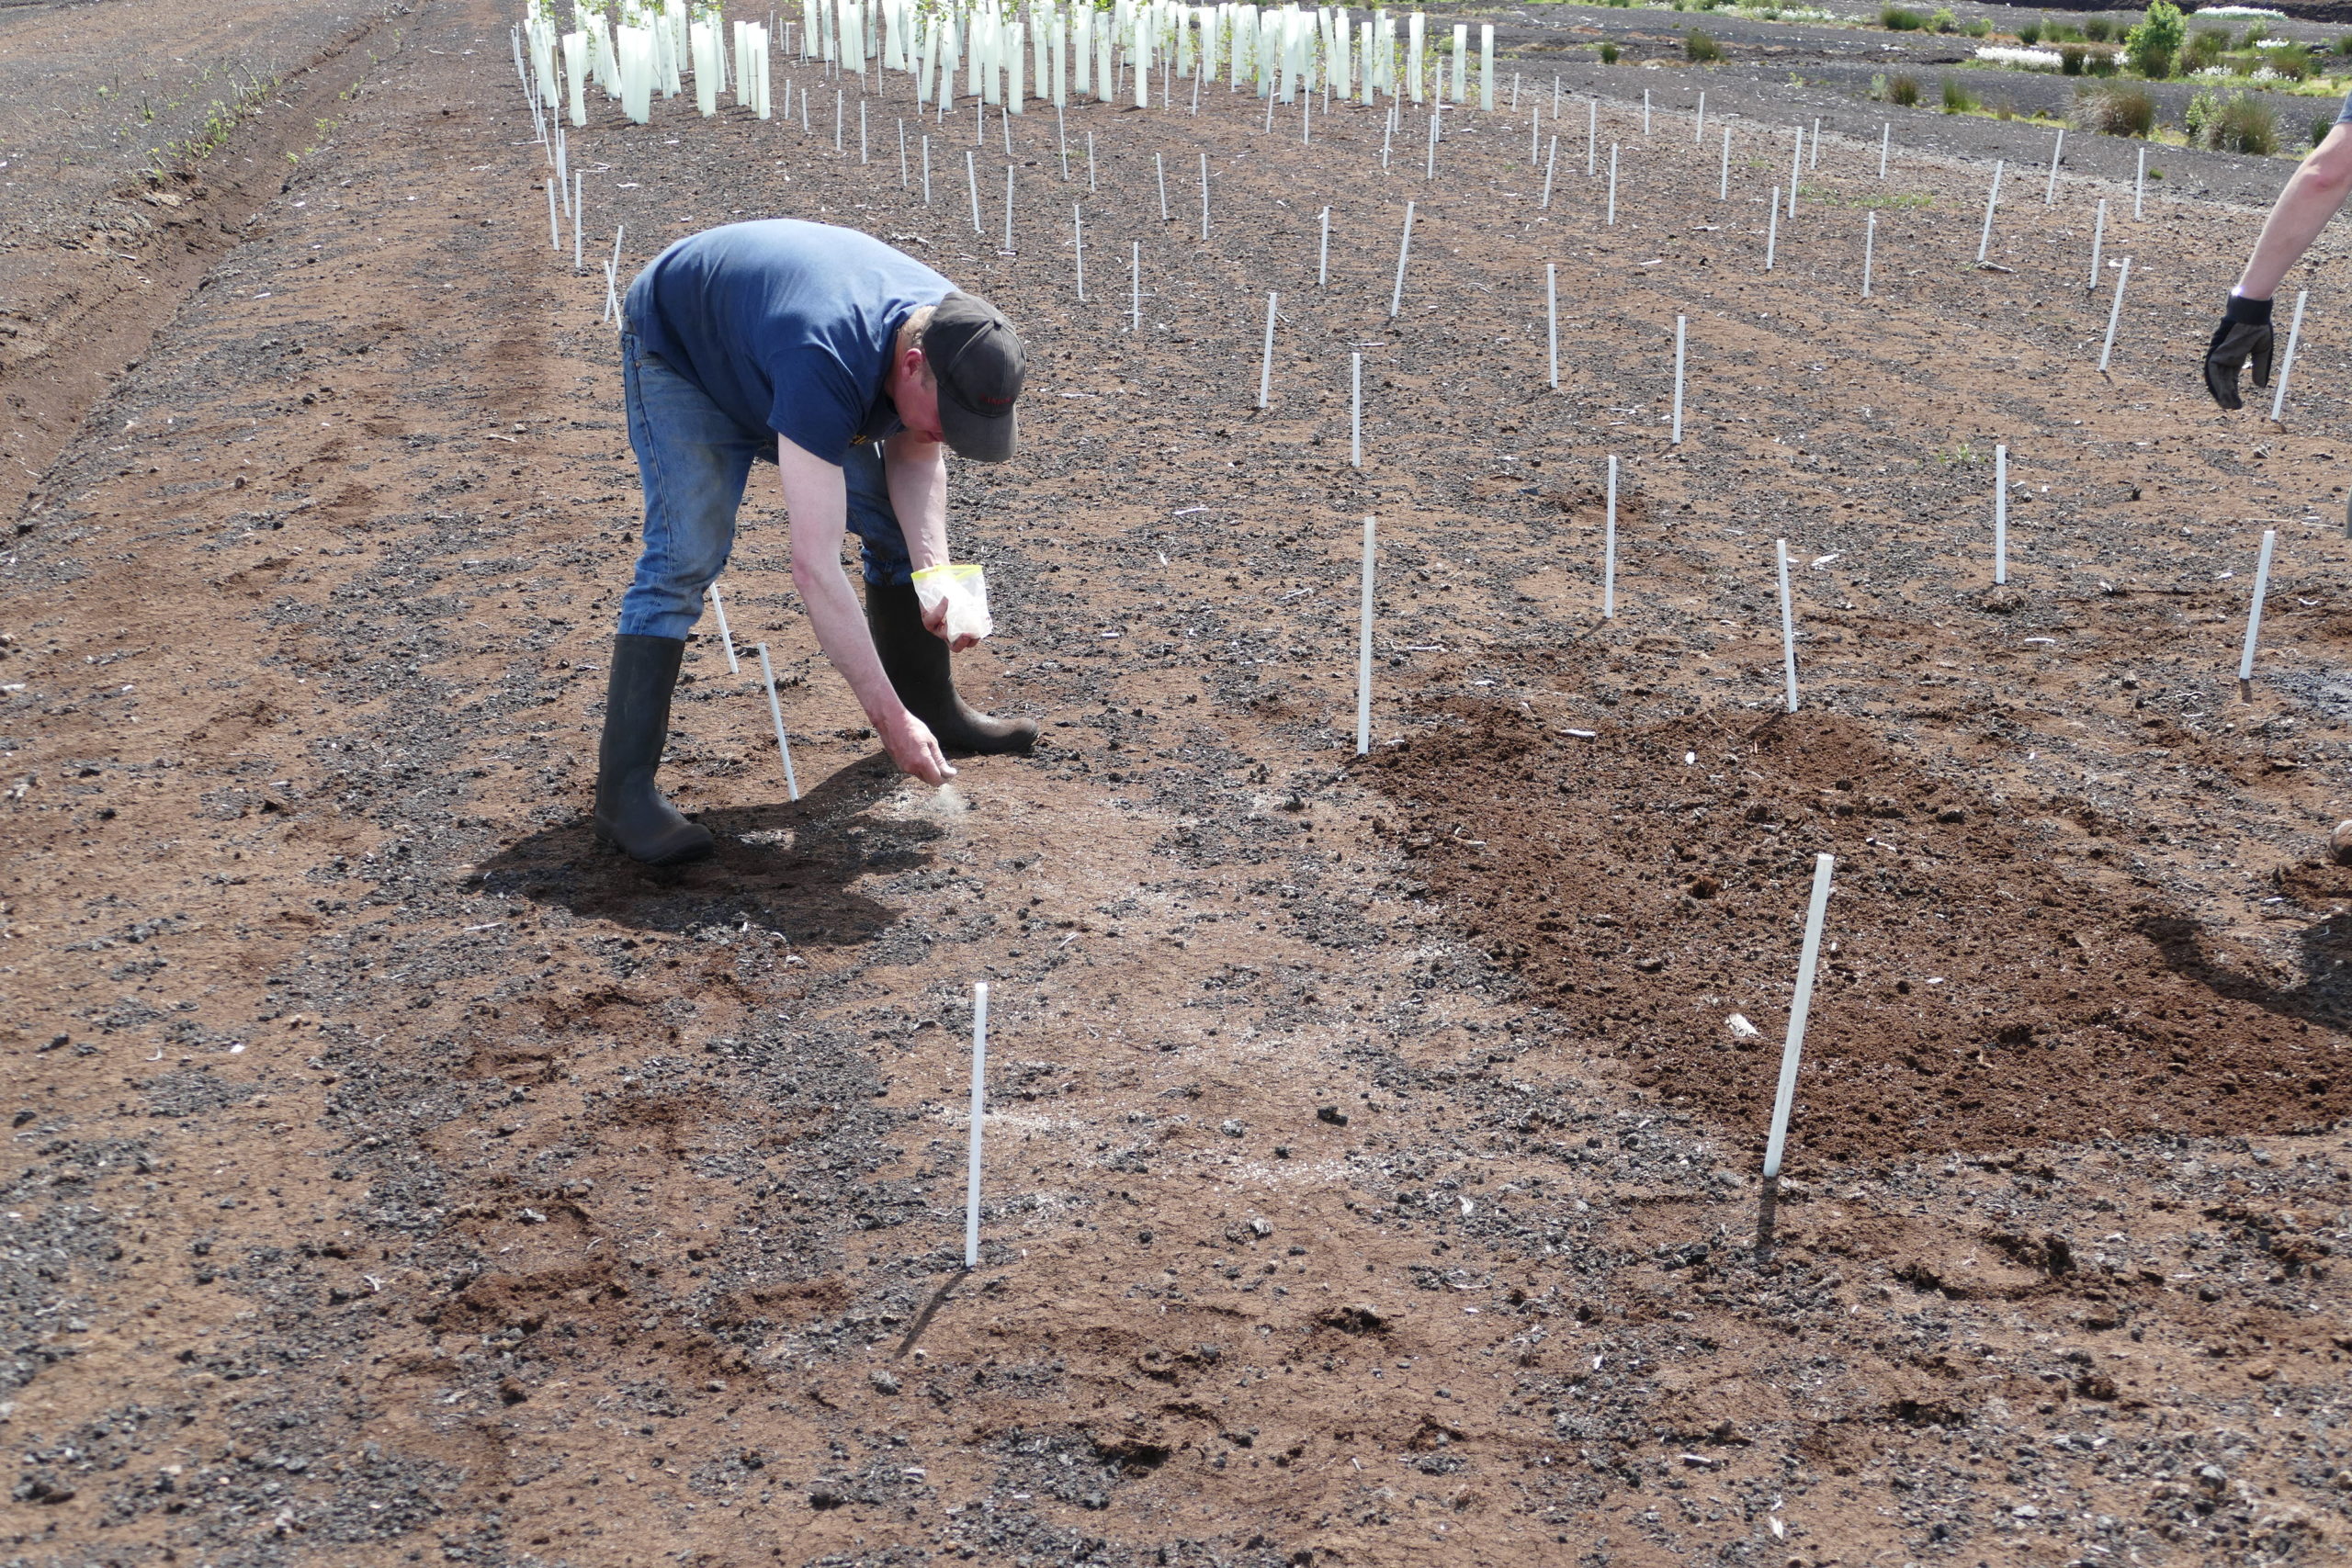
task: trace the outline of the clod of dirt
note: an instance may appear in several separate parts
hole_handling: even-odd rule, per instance
[[[2331,834],[2330,846],[2333,858],[2339,864],[2352,865],[2352,819],[2346,819],[2338,823]]]

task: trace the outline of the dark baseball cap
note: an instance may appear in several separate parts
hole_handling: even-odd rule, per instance
[[[1014,454],[1017,433],[1015,404],[1023,388],[1026,348],[1010,321],[988,301],[959,290],[949,293],[936,307],[920,344],[938,384],[940,422],[947,445],[960,457],[975,461],[1003,462]]]

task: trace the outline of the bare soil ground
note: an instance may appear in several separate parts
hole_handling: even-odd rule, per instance
[[[1,1256],[11,1560],[30,1563],[2063,1563],[2333,1562],[2352,1535],[2346,1394],[2347,873],[2326,863],[2351,741],[2340,469],[2346,327],[2314,310],[2283,426],[2210,407],[2195,357],[2260,210],[2065,177],[2004,196],[1987,271],[1973,267],[1988,168],[1904,143],[1882,184],[1873,134],[1829,141],[1763,272],[1766,192],[1787,177],[1788,141],[1744,117],[1727,202],[1679,103],[1603,105],[1621,209],[1566,155],[1546,210],[1523,114],[1459,115],[1427,181],[1413,116],[1383,173],[1381,111],[1276,112],[1216,87],[1171,109],[1073,108],[1065,185],[1050,113],[986,125],[978,235],[962,176],[972,109],[918,124],[898,77],[831,131],[833,85],[796,65],[792,125],[668,103],[641,129],[600,104],[571,150],[588,175],[588,269],[554,251],[500,7],[430,0],[322,155],[305,159],[83,428],[6,552],[0,1041],[16,1100]],[[955,477],[960,552],[988,565],[1001,630],[961,676],[984,701],[1046,718],[1050,745],[928,791],[890,775],[795,608],[773,496],[753,497],[726,587],[738,637],[775,653],[806,798],[786,802],[758,687],[706,638],[690,652],[667,778],[722,840],[712,862],[657,875],[594,852],[583,820],[611,619],[632,558],[635,487],[596,254],[768,212],[854,222],[915,250],[1022,321],[1035,352],[1023,458]],[[1790,1165],[1762,1250],[1757,1158],[1815,852],[1839,857]],[[985,1253],[959,1269],[969,986],[993,983]],[[1356,548],[1363,515],[1381,525],[1374,756],[1352,750]],[[2111,286],[2086,292],[2088,220],[2105,196],[2108,256],[2134,258],[2111,374],[2094,371]],[[2280,534],[2252,702],[2233,680],[2258,536]],[[1774,540],[1792,549],[1801,712],[1782,703]],[[1616,615],[1600,618],[1601,459],[1623,458]],[[1990,581],[1993,446],[2009,448],[2011,584]],[[1561,277],[1561,389],[1545,387],[1544,265]],[[1254,409],[1266,292],[1282,297],[1271,409]],[[1675,318],[1690,335],[1683,442],[1668,434]],[[1363,355],[1365,467],[1348,463],[1351,354]],[[1419,204],[1400,314],[1387,312],[1406,201]],[[1072,288],[1070,205],[1085,208],[1089,302]],[[1017,165],[1014,247],[999,254],[1005,164]],[[1859,294],[1865,213],[1877,211],[1874,299]]]

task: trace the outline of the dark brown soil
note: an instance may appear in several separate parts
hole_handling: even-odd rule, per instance
[[[1838,859],[1793,1128],[1813,1156],[1842,1160],[2182,1133],[2193,1135],[2324,1130],[2352,1108],[2352,1063],[2345,1055],[2346,932],[2335,918],[2305,928],[2303,973],[2286,980],[2176,912],[2154,888],[2116,889],[2101,871],[2123,851],[2096,813],[2031,825],[1836,715],[1688,718],[1582,739],[1525,710],[1447,704],[1448,727],[1393,749],[1374,775],[1404,809],[1401,849],[1473,940],[1526,977],[1530,999],[1575,1016],[1630,1081],[1708,1117],[1759,1153],[1779,1071],[1794,953],[1818,853]],[[1561,689],[1589,689],[1589,670],[1545,671]],[[1761,1032],[1730,1027],[1737,1013]]]

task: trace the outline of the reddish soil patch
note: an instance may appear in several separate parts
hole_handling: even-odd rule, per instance
[[[2312,974],[2283,985],[2154,895],[2128,901],[2070,870],[2116,852],[2095,832],[2064,845],[2022,835],[2014,818],[1978,793],[1895,754],[1861,725],[1832,714],[1705,716],[1584,738],[1492,704],[1441,707],[1447,724],[1386,751],[1372,775],[1403,809],[1399,846],[1466,934],[1523,977],[1529,1000],[1580,1020],[1629,1081],[1710,1117],[1726,1136],[1759,1148],[1775,1089],[1795,955],[1816,854],[1838,857],[1792,1127],[1808,1157],[1849,1161],[2165,1133],[2199,1134],[2321,1130],[2352,1109],[2342,922],[2322,922],[2306,935]],[[1749,1035],[1726,1025],[1736,1012],[1762,1030]]]

